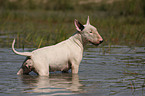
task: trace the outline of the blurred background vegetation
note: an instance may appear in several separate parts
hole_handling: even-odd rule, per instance
[[[43,47],[43,46],[55,44],[70,37],[75,31],[75,27],[73,23],[74,19],[78,19],[81,23],[85,24],[86,22],[87,16],[90,16],[90,20],[91,24],[95,26],[98,30],[100,34],[104,39],[103,45],[116,45],[139,46],[145,46],[145,0],[0,0],[0,47],[10,47],[12,42],[13,38],[17,38],[17,47]]]

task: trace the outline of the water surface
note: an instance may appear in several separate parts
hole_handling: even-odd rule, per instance
[[[49,96],[66,95],[89,96],[145,96],[145,47],[134,47],[130,48],[126,46],[112,46],[110,47],[106,46],[102,48],[91,47],[86,49],[84,53],[84,57],[80,65],[79,75],[71,75],[71,73],[62,73],[58,72],[52,73],[51,72],[50,77],[45,77],[37,76],[36,74],[32,73],[30,75],[18,76],[16,74],[20,67],[25,57],[16,55],[8,48],[0,48],[0,96],[31,96],[29,95],[36,96]],[[28,49],[27,48],[23,51],[28,51],[33,49]],[[21,49],[17,49],[17,50],[22,51]]]

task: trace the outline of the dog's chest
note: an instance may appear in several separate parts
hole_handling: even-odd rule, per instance
[[[70,64],[66,63],[62,64],[51,64],[49,65],[49,69],[51,72],[58,71],[67,71],[71,68]]]

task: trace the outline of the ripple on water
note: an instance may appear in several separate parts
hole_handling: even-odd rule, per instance
[[[17,76],[16,74],[22,63],[25,58],[26,57],[15,55],[11,50],[11,49],[4,48],[0,48],[0,78],[1,76],[0,85],[0,95],[5,96],[11,95],[14,96],[21,95],[25,96],[34,95],[42,95],[46,96],[51,95],[69,95],[86,96],[90,95],[95,96],[95,95],[102,96],[133,96],[131,95],[138,96],[144,96],[145,94],[145,47],[134,47],[130,48],[126,46],[105,46],[102,48],[95,48],[97,47],[91,48],[87,48],[84,53],[84,57],[80,65],[79,75],[71,75],[71,73],[67,73],[63,74],[59,72],[52,72],[49,77],[44,77],[38,76],[32,72],[31,75]],[[32,49],[25,49],[25,51],[34,50]],[[18,49],[16,49],[22,51],[24,50]]]

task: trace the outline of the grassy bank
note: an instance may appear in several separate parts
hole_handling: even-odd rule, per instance
[[[129,6],[133,6],[131,8],[126,5],[131,3],[130,2],[124,3],[126,2],[115,2],[111,4],[102,3],[92,4],[80,4],[76,2],[70,3],[60,3],[56,2],[53,4],[55,5],[48,8],[49,4],[39,8],[38,4],[32,6],[30,2],[25,7],[21,5],[23,7],[21,8],[17,5],[18,1],[13,4],[6,3],[6,7],[1,7],[0,14],[0,42],[1,42],[0,46],[6,47],[10,47],[12,42],[12,39],[15,38],[17,39],[17,47],[41,47],[43,46],[55,44],[70,37],[76,30],[75,29],[74,23],[74,19],[77,19],[84,24],[86,23],[87,16],[89,15],[91,24],[98,28],[99,33],[103,37],[105,42],[102,43],[102,45],[117,45],[140,46],[144,46],[145,38],[145,26],[144,28],[145,22],[144,12],[145,8],[144,5],[140,5],[142,0],[135,0],[140,7],[134,7],[138,5],[133,5],[134,3]],[[119,9],[117,4],[121,4]],[[140,11],[136,10],[140,8]],[[76,6],[74,5],[80,5],[78,6],[74,7]],[[124,8],[128,7],[126,10]],[[33,1],[32,4],[34,4]],[[53,7],[56,6],[58,7]]]

